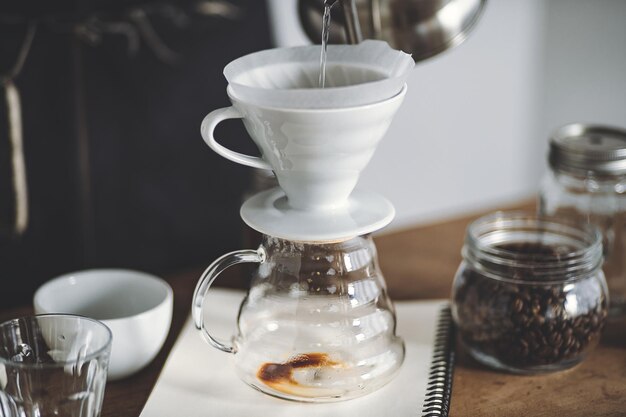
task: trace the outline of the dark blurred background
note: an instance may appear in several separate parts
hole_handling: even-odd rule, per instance
[[[206,265],[221,253],[241,248],[244,231],[238,212],[244,191],[249,186],[251,171],[218,156],[205,145],[199,133],[201,119],[211,110],[229,105],[222,69],[230,61],[247,53],[271,47],[265,1],[255,0],[201,1],[59,1],[39,0],[0,5],[0,67],[2,94],[0,107],[0,307],[29,303],[35,289],[43,282],[60,274],[86,268],[109,267],[135,268],[162,275],[195,266]],[[14,65],[30,26],[36,26],[32,44],[20,73],[13,80],[21,96],[24,156],[27,176],[29,225],[23,234],[12,232],[16,200],[12,182],[11,143],[6,76]],[[239,122],[226,122],[215,135],[235,149],[250,153],[255,151]]]

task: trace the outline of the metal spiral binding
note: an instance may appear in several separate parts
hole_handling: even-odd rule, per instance
[[[444,306],[440,312],[435,335],[434,351],[429,372],[429,379],[422,411],[422,417],[447,417],[449,412],[455,357],[455,332],[450,306]]]

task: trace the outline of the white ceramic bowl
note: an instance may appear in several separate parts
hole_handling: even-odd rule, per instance
[[[100,320],[109,327],[113,335],[112,349],[108,374],[109,380],[121,379],[139,371],[154,359],[167,337],[171,323],[173,307],[173,290],[164,280],[146,273],[119,269],[96,269],[72,273],[55,278],[41,286],[34,295],[34,308],[36,314],[51,313],[68,313],[81,315]]]

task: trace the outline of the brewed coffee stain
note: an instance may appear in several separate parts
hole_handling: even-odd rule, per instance
[[[327,354],[323,353],[307,353],[295,356],[291,358],[286,362],[282,363],[266,363],[262,365],[257,373],[257,377],[266,384],[278,389],[281,385],[301,386],[293,377],[293,372],[298,369],[332,367],[341,366],[341,363],[330,360]]]

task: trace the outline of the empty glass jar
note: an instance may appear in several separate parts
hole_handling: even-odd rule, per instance
[[[468,227],[463,253],[463,259],[453,284],[453,316],[465,347],[474,358],[488,366],[519,373],[533,373],[553,371],[567,368],[579,363],[598,342],[607,317],[608,295],[602,265],[601,234],[593,227],[580,228],[554,218],[540,218],[522,213],[496,213],[476,220]]]
[[[615,316],[626,315],[626,131],[612,127],[571,124],[558,129],[551,138],[549,160],[551,170],[544,178],[540,192],[539,211],[542,215],[556,216],[577,222],[593,224],[599,228],[603,235],[604,259],[604,270],[611,300],[610,314]]]
[[[197,285],[193,300],[192,313],[195,324],[212,346],[234,355],[237,372],[246,383],[268,394],[283,398],[302,401],[332,401],[352,398],[371,392],[391,380],[403,362],[405,350],[403,340],[395,335],[396,318],[393,306],[387,294],[383,277],[378,267],[376,249],[370,236],[355,237],[341,242],[323,243],[298,242],[266,236],[258,249],[235,251],[216,260],[205,272]],[[245,262],[258,263],[249,291],[241,306],[238,321],[238,332],[229,343],[216,340],[205,327],[202,310],[203,300],[213,280],[225,269],[235,264]]]

